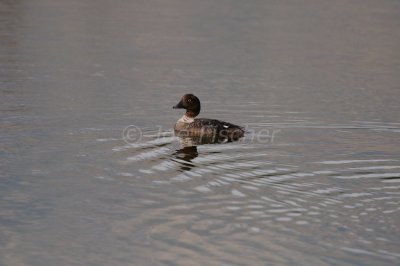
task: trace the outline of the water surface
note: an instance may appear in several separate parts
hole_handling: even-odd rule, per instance
[[[400,40],[400,3],[396,1],[227,1],[51,1],[47,0],[17,1],[2,0],[0,4],[0,199],[0,265],[397,265],[400,258],[400,104],[400,57],[398,51]],[[172,132],[173,123],[183,114],[171,108],[187,91],[196,94],[202,101],[202,117],[216,118],[245,126],[249,132],[242,141],[184,148]],[[133,125],[142,131],[141,139],[126,139],[124,129]]]

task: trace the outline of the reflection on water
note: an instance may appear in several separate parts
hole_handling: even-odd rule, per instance
[[[397,265],[400,259],[399,240],[400,167],[399,52],[398,17],[400,4],[395,1],[373,1],[333,3],[318,1],[285,2],[281,1],[118,1],[62,1],[34,0],[30,1],[0,1],[0,265],[299,265]],[[192,92],[201,97],[204,116],[245,125],[248,133],[240,141],[216,143],[190,138],[177,138],[171,130],[178,114],[169,108],[182,94]],[[126,130],[130,128],[135,135],[126,136]]]
[[[183,147],[183,148],[176,151],[173,155],[177,156],[176,157],[176,162],[180,162],[181,164],[181,171],[189,171],[195,166],[191,163],[194,158],[198,157],[197,146],[186,146],[188,147]]]

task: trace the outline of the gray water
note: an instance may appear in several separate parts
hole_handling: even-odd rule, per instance
[[[400,1],[382,1],[268,1],[210,0],[60,1],[42,0],[14,1],[0,0],[0,265],[340,265],[400,265],[400,204]],[[187,92],[195,93],[202,102],[201,117],[216,118],[245,126],[248,132],[242,141],[222,144],[209,144],[185,148],[172,132],[173,125],[183,112],[171,108]]]

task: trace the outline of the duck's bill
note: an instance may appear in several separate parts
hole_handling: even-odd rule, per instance
[[[177,105],[173,106],[173,109],[180,109],[184,108],[182,101],[180,101]]]

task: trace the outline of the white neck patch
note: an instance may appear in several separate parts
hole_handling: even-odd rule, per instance
[[[194,118],[189,117],[185,115],[184,115],[177,121],[179,122],[186,123],[190,123],[194,122]]]

